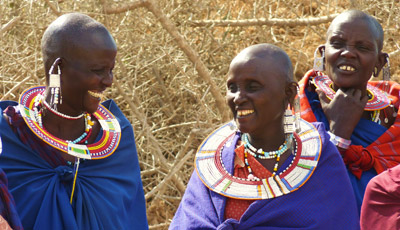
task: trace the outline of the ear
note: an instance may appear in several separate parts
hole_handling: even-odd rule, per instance
[[[325,51],[325,44],[321,44],[323,45],[319,45],[317,49],[318,49],[320,55],[323,57],[326,55],[324,55]]]
[[[285,90],[286,97],[291,108],[292,108],[294,104],[294,100],[297,94],[298,88],[298,83],[294,82],[291,82],[287,84]]]
[[[375,77],[375,70],[373,73],[375,78],[376,77],[377,77],[378,77],[381,70],[387,63],[387,61],[389,57],[389,55],[387,53],[381,52],[378,55],[378,60],[375,66],[377,68],[376,75],[376,76]]]

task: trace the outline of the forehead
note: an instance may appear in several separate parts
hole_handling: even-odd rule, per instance
[[[359,39],[364,39],[372,41],[378,41],[378,34],[374,25],[371,21],[366,18],[358,18],[354,19],[347,17],[343,17],[337,20],[334,20],[329,28],[327,35],[328,39],[334,35],[338,35],[358,38]]]
[[[114,58],[117,51],[117,48],[114,41],[111,37],[104,36],[104,34],[98,33],[92,33],[74,39],[70,39],[65,48],[68,56],[76,60],[93,61],[97,61],[101,59],[105,59]]]
[[[286,82],[287,74],[287,64],[283,58],[278,57],[276,56],[259,57],[249,56],[237,56],[232,62],[229,69],[228,75],[228,79],[239,78],[243,80],[256,79],[260,81],[272,83],[273,82],[280,82],[278,83]]]

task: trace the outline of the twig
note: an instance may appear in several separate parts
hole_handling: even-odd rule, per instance
[[[389,56],[391,57],[398,56],[396,55],[400,54],[400,49],[398,49],[394,51],[389,53]]]
[[[145,6],[147,4],[147,0],[136,0],[136,1],[128,3],[123,4],[123,5],[118,7],[106,6],[103,7],[103,10],[105,14],[117,14],[125,12],[131,10],[141,7]],[[105,5],[105,3],[102,4]],[[102,2],[104,2],[103,0]]]
[[[181,168],[186,162],[188,159],[192,157],[193,150],[191,150],[176,164],[172,167],[171,166],[171,170],[165,178],[155,187],[149,192],[145,195],[145,199],[147,200],[152,197],[155,193],[162,189],[166,184],[166,183],[170,181],[176,173],[178,173]]]
[[[273,18],[269,19],[264,18],[256,19],[230,20],[188,20],[188,23],[195,27],[207,26],[211,26],[215,27],[217,26],[221,27],[234,26],[238,26],[242,27],[249,26],[260,26],[264,25],[275,26],[295,26],[316,25],[321,24],[329,22],[335,18],[339,14],[330,14],[332,15],[310,18],[288,19]]]
[[[58,16],[61,16],[63,13],[58,10],[57,7],[48,0],[44,0],[46,3],[50,8],[53,12],[55,14]]]
[[[163,223],[149,226],[149,230],[158,229],[159,228],[168,227],[170,224],[170,222],[166,222],[168,223]]]
[[[0,32],[0,37],[1,37],[3,33],[4,33],[10,29],[17,24],[17,22],[23,17],[19,16],[17,17],[16,17],[11,20],[7,23],[2,26],[1,25]]]
[[[22,80],[22,81],[17,84],[4,95],[0,100],[1,101],[3,101],[7,99],[9,95],[13,93],[13,92],[21,87],[26,81],[30,79],[30,76],[27,77]]]

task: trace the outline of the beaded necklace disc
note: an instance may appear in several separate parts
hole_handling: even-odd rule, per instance
[[[390,101],[389,97],[381,90],[375,87],[368,84],[367,85],[367,89],[368,93],[372,96],[368,101],[365,107],[365,110],[368,111],[380,110],[385,108],[389,106],[391,102]],[[329,80],[329,77],[325,75],[319,75],[315,77],[314,76],[313,83],[316,87],[321,89],[331,101],[334,97],[336,92],[331,88],[332,82],[330,78]]]
[[[320,135],[313,125],[303,120],[300,120],[300,132],[296,136],[298,144],[297,149],[297,153],[294,157],[293,162],[285,171],[277,175],[266,178],[261,178],[260,182],[236,177],[229,173],[225,168],[222,161],[222,150],[225,145],[236,145],[236,143],[232,143],[232,138],[236,132],[236,124],[232,121],[224,125],[212,133],[200,146],[195,157],[195,165],[196,171],[201,180],[210,190],[227,197],[238,199],[270,199],[284,195],[295,191],[305,184],[312,175],[318,163],[321,152],[322,143]]]
[[[118,146],[121,138],[121,129],[117,120],[113,114],[103,106],[100,104],[97,110],[93,115],[101,125],[102,131],[102,136],[99,141],[88,145],[76,144],[67,141],[56,137],[44,129],[40,127],[36,118],[35,119],[33,108],[36,97],[45,91],[45,86],[37,86],[25,90],[21,95],[19,101],[19,106],[20,112],[25,122],[33,133],[49,145],[61,151],[73,156],[85,159],[100,159],[105,158],[114,153]]]

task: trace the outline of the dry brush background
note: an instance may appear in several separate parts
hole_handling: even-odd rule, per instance
[[[297,80],[311,67],[315,48],[324,41],[325,33],[329,23],[336,14],[351,8],[356,8],[366,11],[377,18],[385,29],[385,40],[384,51],[391,54],[392,78],[399,76],[400,51],[400,17],[400,4],[398,0],[325,0],[321,1],[307,0],[200,0],[196,1],[184,0],[90,0],[86,1],[58,0],[0,0],[0,100],[17,100],[22,89],[33,85],[44,84],[44,75],[40,49],[40,39],[47,25],[59,15],[68,12],[81,12],[86,13],[105,24],[115,38],[119,47],[113,88],[107,91],[107,97],[115,100],[134,127],[147,205],[147,210],[150,229],[167,229],[170,222],[184,192],[186,184],[193,170],[193,159],[197,147],[210,131],[229,118],[229,113],[224,104],[225,85],[224,80],[231,59],[242,49],[252,44],[268,42],[282,47],[291,56]]]

